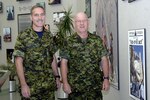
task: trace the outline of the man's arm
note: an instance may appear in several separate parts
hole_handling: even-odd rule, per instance
[[[21,57],[15,57],[15,61],[16,69],[19,80],[21,87],[22,94],[24,97],[29,98],[30,96],[30,90],[26,82],[24,74],[23,65],[23,58]]]
[[[55,56],[53,56],[53,60],[52,64],[51,64],[54,76],[59,76],[58,70],[57,61]],[[58,77],[57,77],[55,78],[60,78]]]
[[[15,57],[15,61],[17,73],[20,83],[21,86],[26,85],[27,85],[25,80],[23,66],[23,58],[21,57]]]
[[[66,92],[68,94],[72,93],[71,92],[71,88],[69,84],[67,79],[68,67],[67,65],[68,61],[67,59],[63,59],[62,57],[61,64],[61,68],[60,66],[61,71],[61,75],[63,83],[63,88],[64,92]]]
[[[105,91],[109,90],[109,65],[108,60],[106,56],[103,56],[101,61],[102,63],[102,68],[104,76],[103,77],[104,81],[103,82],[103,90],[107,90]]]
[[[58,70],[57,61],[55,56],[54,55],[53,60],[52,64],[51,64],[54,76],[56,80],[57,88],[60,88],[60,84],[61,86],[60,81],[60,76]]]

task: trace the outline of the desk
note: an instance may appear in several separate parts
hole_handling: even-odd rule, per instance
[[[6,90],[1,90],[0,95],[0,100],[21,100],[20,95],[18,92],[14,92],[10,93],[9,90],[10,89],[4,89]]]

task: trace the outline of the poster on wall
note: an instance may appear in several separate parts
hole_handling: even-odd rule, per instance
[[[119,90],[119,51],[118,44],[119,46],[118,35],[118,0],[96,0],[96,4],[95,2],[96,8],[96,34],[101,37],[102,41],[103,39],[103,44],[107,49],[108,50],[109,68],[110,69],[109,74],[111,86]]]
[[[4,12],[3,11],[3,4],[0,0],[0,13]]]
[[[146,69],[146,64],[145,49],[146,51],[145,46],[145,29],[141,29],[137,30],[132,30],[128,31],[128,54],[129,70],[129,94],[133,99],[138,100],[147,100],[146,97],[146,71],[145,73]]]
[[[14,49],[6,49],[7,56],[6,54],[7,58],[7,63],[14,63],[14,60],[13,55]]]
[[[14,6],[7,6],[7,20],[14,20]]]
[[[87,15],[89,19],[91,16],[91,0],[85,0],[85,12]]]
[[[35,4],[41,6],[45,9],[45,2],[40,2]]]
[[[9,27],[5,27],[7,28],[3,28],[3,38],[4,42],[11,42],[11,28]]]
[[[64,15],[65,17],[65,12],[53,12],[53,21],[54,25],[56,25],[60,23],[63,19]]]

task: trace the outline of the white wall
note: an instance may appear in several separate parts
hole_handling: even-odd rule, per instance
[[[146,30],[146,57],[147,61],[146,65],[147,69],[147,75],[146,73],[147,78],[146,81],[147,79],[147,100],[150,100],[150,87],[148,84],[150,84],[149,75],[150,77],[150,67],[149,69],[150,61],[149,63],[150,57],[147,55],[150,55],[150,39],[147,37],[150,37],[150,20],[149,22],[150,14],[150,8],[149,3],[150,5],[150,0],[137,0],[131,3],[128,3],[128,0],[122,1],[123,0],[118,0],[119,6],[118,5],[119,13],[119,59],[120,83],[120,90],[118,91],[115,90],[117,89],[111,88],[108,94],[106,95],[104,95],[105,100],[132,100],[129,95],[129,74],[128,57],[128,30],[135,29],[145,28]]]

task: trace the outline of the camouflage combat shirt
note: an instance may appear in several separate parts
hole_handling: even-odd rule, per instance
[[[103,47],[101,38],[98,36],[94,35],[90,33],[89,34],[87,39],[81,39],[76,33],[74,34],[68,38],[65,46],[63,50],[61,50],[60,54],[62,58],[68,59],[68,80],[73,92],[74,93],[70,94],[71,99],[68,100],[102,100],[102,93],[101,95],[102,84],[103,78],[102,80],[103,75],[102,71],[100,69],[100,65],[101,57],[107,55],[107,50]]]
[[[23,63],[25,76],[27,84],[29,85],[32,98],[31,100],[37,100],[38,97],[38,100],[54,100],[49,96],[52,95],[54,95],[53,94],[49,92],[54,92],[55,88],[56,89],[55,85],[55,81],[53,75],[51,64],[53,58],[53,54],[54,54],[56,49],[54,44],[52,36],[50,33],[51,32],[44,31],[43,34],[42,38],[39,38],[36,32],[34,32],[32,28],[28,28],[23,32],[18,34],[17,40],[15,45],[15,49],[13,55],[15,56],[19,56],[23,58]]]

